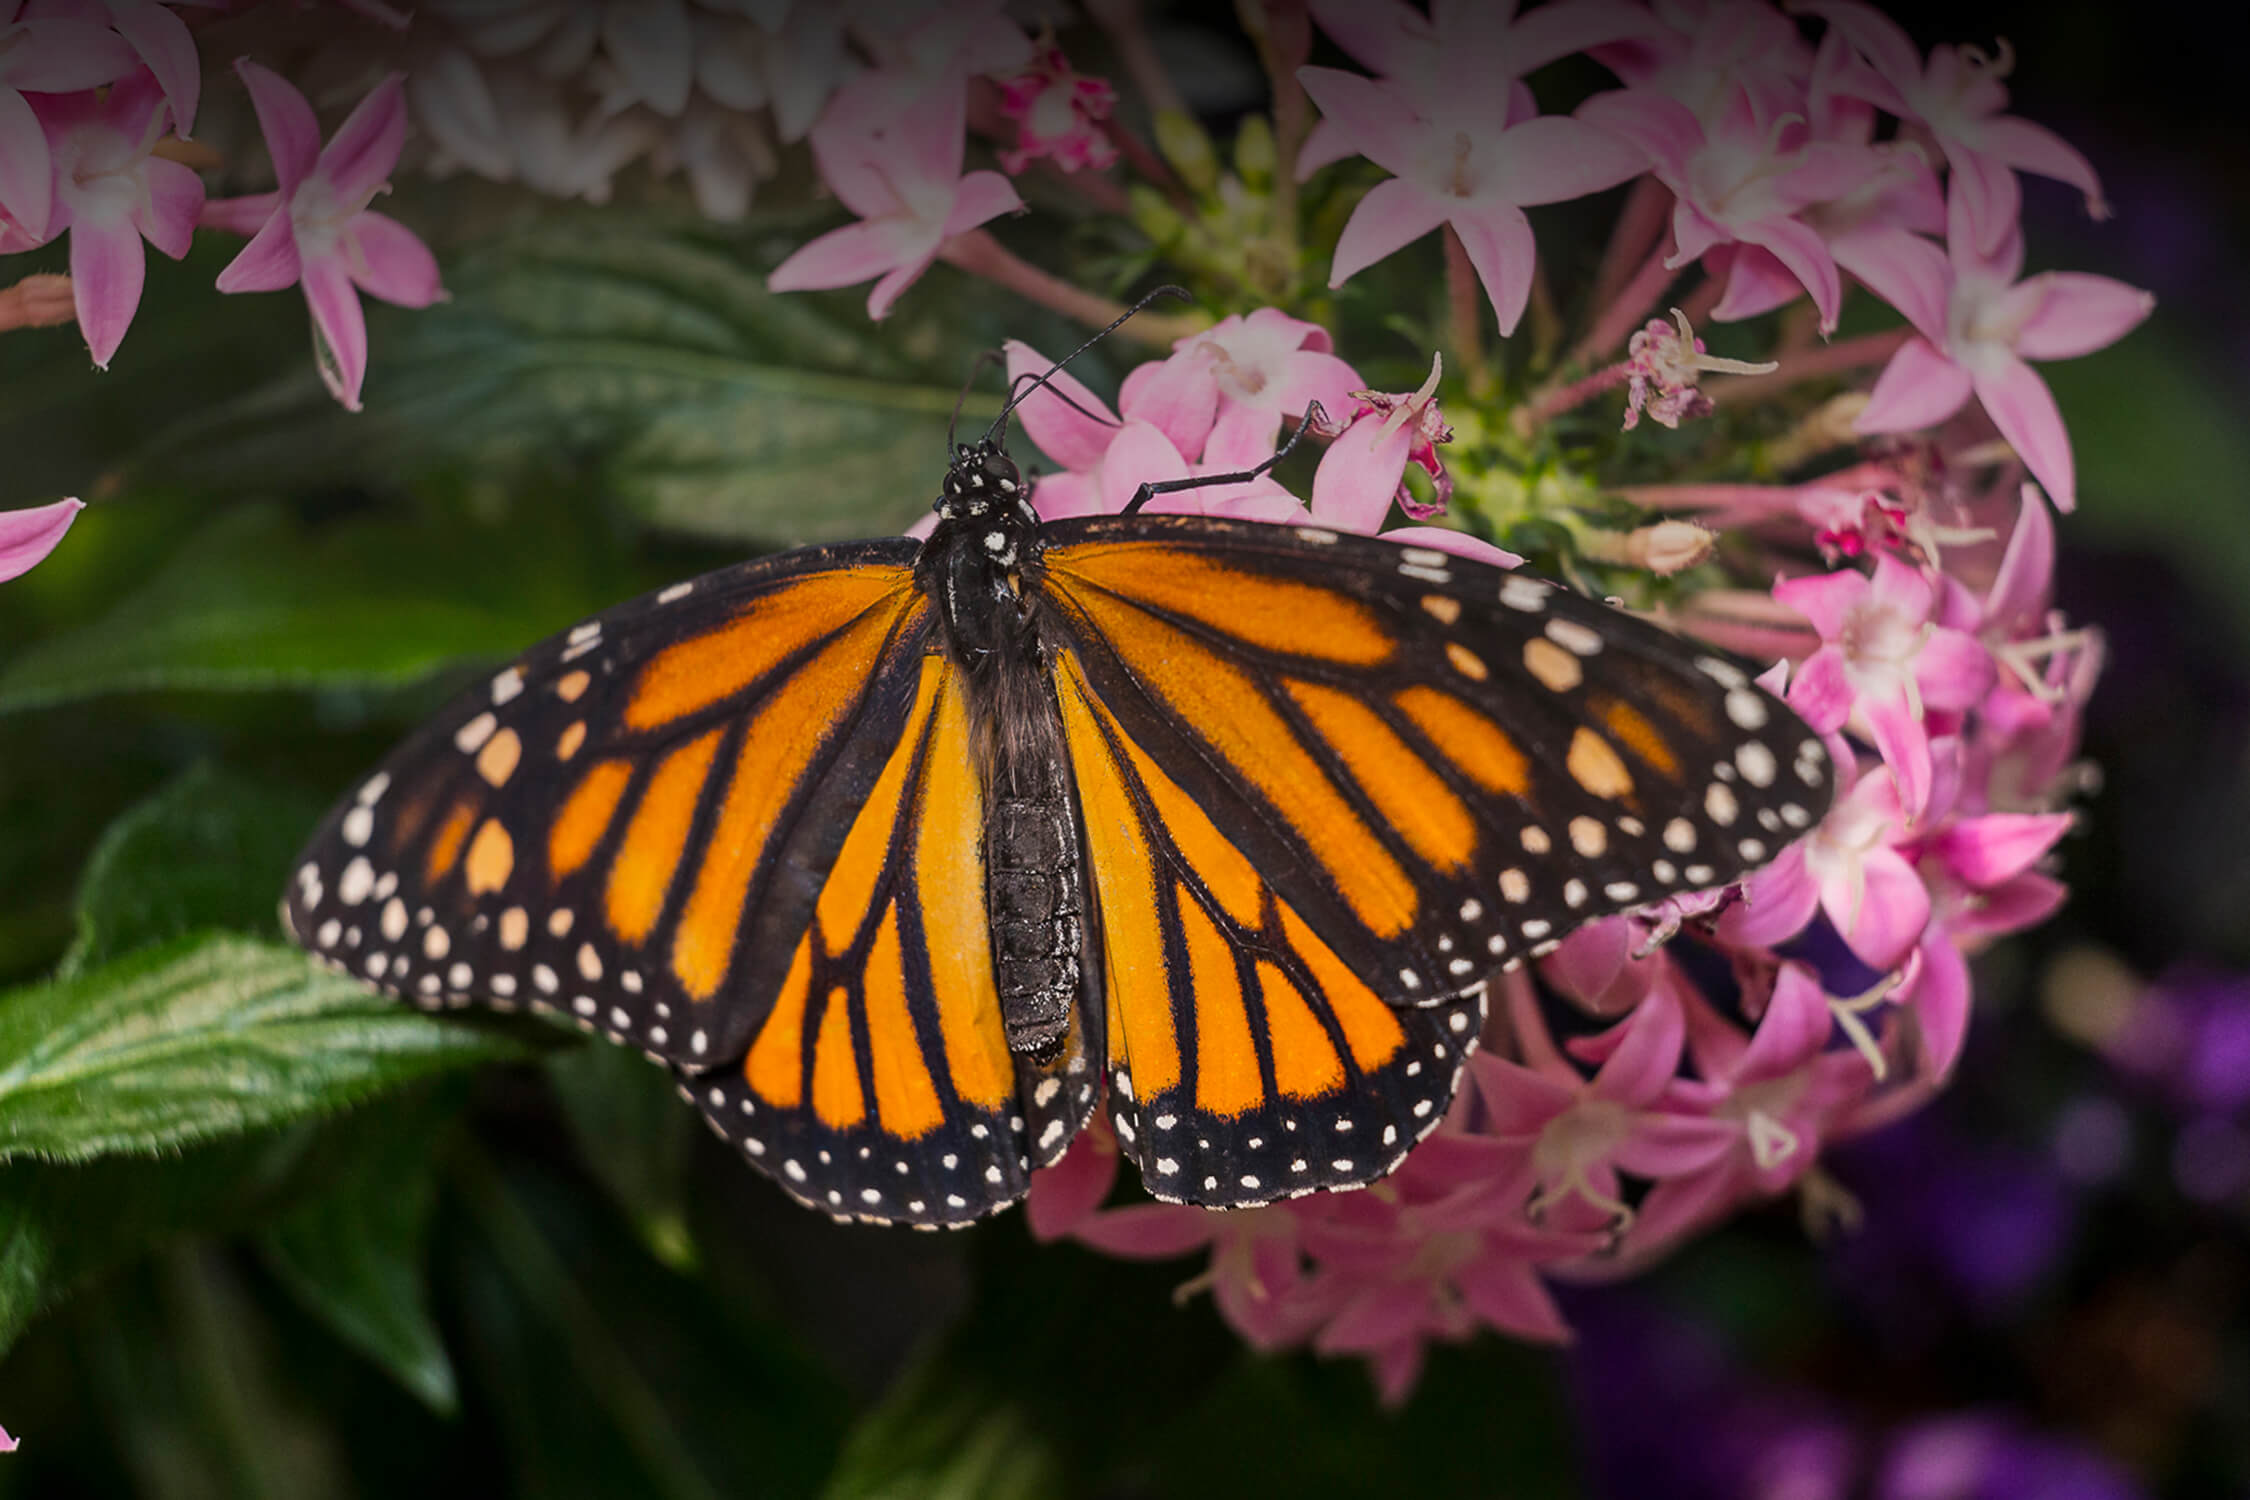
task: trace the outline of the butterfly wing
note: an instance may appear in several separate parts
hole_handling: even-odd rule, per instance
[[[1093,1105],[1099,1057],[1086,1046],[1087,1024],[1099,1025],[1098,994],[1075,1017],[1061,1057],[1044,1068],[1008,1050],[993,973],[983,860],[984,797],[971,752],[966,690],[961,674],[940,655],[922,657],[911,707],[864,802],[842,815],[849,828],[804,932],[794,943],[778,997],[739,1062],[685,1082],[718,1130],[800,1201],[836,1215],[930,1227],[966,1223],[1022,1197],[1032,1168],[1058,1158]]]
[[[796,1198],[834,1214],[929,1224],[962,1222],[1022,1196],[1030,1167],[1058,1156],[1092,1104],[1096,1071],[1079,1033],[1047,1070],[1009,1057],[986,953],[980,803],[952,672],[933,651],[932,611],[911,577],[915,543],[903,540],[803,551],[730,569],[615,609],[538,646],[462,697],[384,762],[315,832],[282,904],[298,941],[332,964],[424,1005],[551,1008],[669,1064],[715,1127]]]
[[[863,799],[911,708],[932,613],[911,580],[912,543],[900,541],[804,551],[725,570],[611,610],[537,646],[454,701],[335,808],[310,840],[283,901],[284,922],[317,957],[426,1006],[548,1006],[670,1062],[693,1066],[739,1054],[780,988],[786,956],[841,845],[839,810]]]
[[[1125,516],[1059,523],[1049,528],[1043,594],[1091,689],[1131,739],[1213,820],[1352,969],[1392,1003],[1421,1004],[1458,994],[1592,918],[1734,881],[1819,820],[1832,795],[1826,751],[1795,714],[1729,663],[1647,623],[1538,579],[1435,551],[1318,530],[1187,516]]]
[[[1480,1020],[1484,980],[1592,918],[1735,880],[1818,819],[1829,800],[1827,760],[1816,736],[1733,666],[1629,616],[1535,579],[1436,552],[1329,532],[1189,516],[1132,516],[1061,522],[1047,528],[1042,590],[1061,649],[1061,697],[1088,830],[1108,968],[1108,1026],[1119,1137],[1159,1195],[1229,1205],[1381,1177],[1443,1111]]]
[[[1222,829],[1143,748],[1094,689],[1074,653],[1058,658],[1058,692],[1096,899],[1100,966],[1104,972],[1110,1113],[1121,1150],[1136,1162],[1152,1195],[1171,1201],[1237,1208],[1324,1188],[1359,1186],[1385,1175],[1440,1120],[1484,1019],[1482,990],[1427,1007],[1395,1008],[1349,968]]]

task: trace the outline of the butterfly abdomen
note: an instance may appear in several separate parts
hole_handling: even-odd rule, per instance
[[[1083,886],[1069,802],[1057,786],[1054,796],[995,796],[990,805],[986,836],[988,906],[996,986],[1010,1051],[1044,1065],[1058,1056],[1080,986],[1083,945]]]

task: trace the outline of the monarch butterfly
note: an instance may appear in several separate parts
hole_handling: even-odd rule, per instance
[[[801,549],[722,570],[614,608],[538,645],[464,694],[340,801],[313,836],[282,902],[288,930],[319,959],[427,1007],[550,1008],[665,1063],[712,1126],[795,1199],[836,1216],[927,1227],[962,1224],[1015,1202],[1091,1118],[1104,1076],[1115,1139],[1158,1199],[1229,1208],[1380,1179],[1443,1117],[1484,1019],[1484,983],[1592,918],[1735,880],[1821,817],[1831,781],[1821,740],[1735,666],[1614,609],[1517,571],[1321,528],[1139,512],[1042,523],[1003,441],[1009,404],[982,439],[953,447],[931,535]]]

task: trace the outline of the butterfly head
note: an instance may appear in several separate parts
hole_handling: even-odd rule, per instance
[[[1035,522],[1022,474],[998,441],[988,438],[956,445],[935,509],[943,520],[974,521],[1002,519]]]

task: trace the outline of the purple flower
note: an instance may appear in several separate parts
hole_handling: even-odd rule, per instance
[[[1952,416],[1973,394],[2034,476],[2066,514],[2075,507],[2074,465],[2063,420],[2049,389],[2026,361],[2074,358],[2110,345],[2144,320],[2155,306],[2152,294],[2102,276],[2050,271],[2019,281],[2024,253],[2020,227],[2008,225],[1989,251],[1978,248],[1967,195],[1957,175],[1948,203],[1948,248],[1944,253],[1917,239],[1918,249],[1854,271],[1904,314],[1920,336],[1902,345],[1880,376],[1856,427],[1863,433],[1903,432],[1934,426]]]
[[[280,185],[271,193],[213,203],[205,213],[206,224],[253,234],[249,243],[218,276],[217,288],[224,293],[274,291],[300,283],[312,315],[316,364],[331,393],[349,410],[359,411],[368,350],[359,290],[405,307],[427,307],[444,296],[435,259],[410,229],[367,206],[387,185],[404,140],[405,116],[400,74],[387,77],[353,110],[324,149],[313,110],[296,87],[256,63],[241,59],[235,67],[249,90]]]
[[[110,86],[105,95],[89,92],[43,96],[39,110],[55,171],[50,232],[70,231],[70,268],[79,323],[96,366],[106,369],[138,309],[145,276],[143,239],[176,260],[188,250],[205,194],[199,178],[185,166],[151,154],[167,128],[168,108],[153,74],[139,68]]]
[[[67,498],[43,506],[0,512],[0,583],[20,576],[42,561],[59,543],[84,503],[75,498]]]
[[[870,318],[880,320],[933,260],[945,240],[1024,206],[1003,175],[985,170],[962,175],[966,105],[958,79],[940,78],[928,84],[877,129],[874,115],[846,108],[841,96],[812,133],[814,154],[825,182],[861,221],[826,233],[797,250],[767,276],[768,288],[779,292],[840,287],[876,279],[867,303]]]

